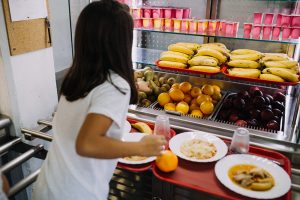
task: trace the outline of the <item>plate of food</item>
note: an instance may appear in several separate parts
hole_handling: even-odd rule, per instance
[[[170,149],[178,156],[183,159],[195,162],[211,162],[216,161],[224,157],[227,153],[228,149],[226,144],[219,138],[211,134],[199,131],[197,132],[186,132],[179,134],[175,136],[170,140],[169,145]]]
[[[283,169],[273,162],[265,158],[253,155],[245,154],[234,154],[225,157],[218,162],[215,166],[215,173],[218,179],[224,186],[233,191],[237,193],[251,198],[262,199],[271,199],[280,197],[287,193],[290,189],[291,185],[291,180],[289,176]]]
[[[129,157],[120,158],[119,161],[119,162],[125,164],[130,164],[134,165],[139,164],[143,164],[151,162],[155,160],[156,158],[155,156],[151,157],[133,156],[131,156]],[[144,136],[147,136],[143,133],[125,133],[122,138],[123,141],[132,142],[137,142],[141,140]]]

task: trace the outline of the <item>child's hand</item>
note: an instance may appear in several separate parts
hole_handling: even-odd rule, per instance
[[[139,151],[141,156],[149,157],[150,156],[156,156],[160,155],[160,152],[164,149],[163,146],[166,145],[167,142],[164,136],[159,135],[147,135],[149,136],[145,136],[140,140],[141,148]]]

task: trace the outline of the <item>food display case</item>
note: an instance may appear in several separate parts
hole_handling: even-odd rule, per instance
[[[290,159],[292,165],[293,199],[299,198],[300,162],[300,147],[299,143],[300,135],[300,87],[298,82],[291,84],[280,84],[273,82],[242,79],[235,79],[221,72],[216,74],[190,73],[185,70],[167,69],[157,66],[161,53],[166,50],[169,45],[181,42],[202,44],[215,42],[225,44],[229,50],[240,49],[250,49],[265,53],[283,53],[299,63],[300,55],[300,38],[291,34],[287,35],[287,29],[293,30],[299,14],[300,1],[284,1],[276,0],[261,1],[249,0],[245,1],[231,0],[188,0],[184,1],[172,0],[166,1],[160,0],[134,1],[128,3],[133,8],[146,8],[149,13],[149,8],[158,9],[174,9],[175,14],[178,9],[187,8],[191,9],[188,18],[191,29],[179,28],[173,24],[180,20],[182,25],[187,19],[180,19],[175,16],[172,23],[165,19],[165,28],[136,26],[134,32],[133,62],[137,71],[150,66],[157,77],[174,78],[178,83],[187,82],[199,87],[205,84],[216,85],[220,87],[223,94],[221,99],[210,116],[199,118],[191,117],[190,115],[167,112],[155,101],[149,106],[130,105],[129,116],[137,120],[154,122],[157,115],[167,115],[170,119],[171,126],[179,132],[194,131],[203,131],[215,134],[223,139],[231,139],[233,132],[240,126],[227,120],[223,120],[220,116],[223,104],[229,96],[242,91],[248,91],[257,86],[264,94],[274,95],[278,91],[284,94],[283,115],[280,120],[278,128],[271,129],[265,125],[253,126],[249,122],[246,127],[250,132],[251,144],[267,149],[275,150],[284,154]],[[295,21],[281,22],[284,15],[289,15],[289,19]],[[229,30],[225,31],[221,29],[222,24],[228,24]],[[204,23],[208,23],[205,32],[202,27]],[[259,14],[264,17],[256,19]],[[249,23],[252,27],[249,33]],[[271,32],[267,29],[271,25]],[[278,26],[280,33],[276,33]],[[211,28],[210,23],[216,26]],[[259,35],[257,32],[260,26]]]

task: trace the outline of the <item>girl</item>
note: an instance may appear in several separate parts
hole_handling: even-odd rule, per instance
[[[154,156],[159,154],[166,142],[164,138],[159,136],[146,136],[139,142],[124,142],[120,140],[128,108],[129,102],[133,103],[137,102],[137,93],[134,82],[131,55],[133,35],[133,20],[124,6],[116,1],[112,0],[103,0],[89,4],[81,13],[77,23],[75,37],[75,53],[73,63],[63,82],[61,90],[61,97],[53,123],[54,139],[37,181],[33,196],[33,200],[102,200],[107,199],[109,188],[109,183],[117,163],[117,158],[136,155],[141,156]]]

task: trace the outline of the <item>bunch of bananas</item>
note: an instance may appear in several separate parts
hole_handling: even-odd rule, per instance
[[[150,129],[149,125],[143,122],[138,122],[131,124],[132,127],[136,129],[142,133],[148,134],[152,134],[153,132],[151,128]]]
[[[261,73],[260,69],[261,65],[259,61],[262,57],[262,53],[254,50],[246,49],[238,49],[233,51],[232,50],[230,57],[230,61],[226,64],[229,64],[227,65],[233,68],[229,69],[228,68],[228,73],[233,76],[251,78],[257,78],[259,77]]]

